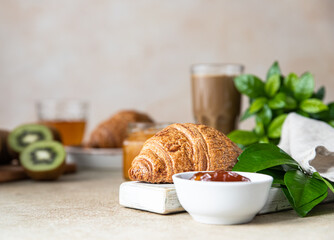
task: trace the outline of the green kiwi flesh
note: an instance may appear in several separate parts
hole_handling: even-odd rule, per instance
[[[62,144],[56,141],[45,140],[33,143],[26,147],[20,154],[20,162],[26,172],[28,176],[35,180],[54,180],[61,176],[64,170],[66,153],[64,148]]]
[[[14,129],[9,135],[8,140],[8,144],[12,150],[13,149],[16,152],[20,152],[29,145],[33,143],[38,141],[49,140],[53,140],[53,134],[51,130],[47,127],[43,125],[35,124],[24,124]]]

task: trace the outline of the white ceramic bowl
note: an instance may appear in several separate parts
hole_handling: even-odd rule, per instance
[[[173,175],[173,179],[179,201],[183,207],[192,217],[196,221],[209,224],[241,224],[251,221],[255,216],[264,206],[267,200],[269,191],[273,180],[272,176],[257,173],[235,172],[250,179],[250,182],[210,182],[189,180],[195,172],[186,172]]]

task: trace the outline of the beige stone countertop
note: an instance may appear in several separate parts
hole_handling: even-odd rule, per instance
[[[120,172],[110,171],[82,171],[75,174],[63,176],[58,182],[35,182],[30,180],[1,184],[0,189],[0,239],[80,239],[203,239],[207,240],[212,239],[334,239],[334,203],[326,204],[316,207],[308,217],[300,218],[292,211],[287,211],[256,216],[252,222],[247,224],[230,226],[201,224],[192,220],[189,214],[185,213],[162,215],[121,207],[118,203],[118,196],[119,186],[123,180]]]

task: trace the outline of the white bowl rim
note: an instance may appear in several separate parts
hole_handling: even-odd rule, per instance
[[[175,184],[175,179],[177,179],[177,181],[182,181],[183,183],[192,184],[199,184],[214,185],[218,186],[218,185],[222,186],[222,185],[226,186],[233,185],[233,186],[238,185],[245,185],[262,184],[267,182],[271,182],[273,181],[273,177],[269,175],[260,173],[249,172],[233,171],[227,171],[230,172],[234,172],[239,174],[250,179],[250,181],[238,181],[232,182],[212,181],[196,181],[184,178],[181,178],[182,175],[184,175],[192,173],[194,174],[200,172],[215,172],[213,171],[190,171],[188,172],[184,172],[175,174],[172,176],[174,184]],[[251,180],[252,176],[248,176],[242,175],[246,173],[248,175],[258,176],[260,175],[264,177],[263,179],[259,180]]]

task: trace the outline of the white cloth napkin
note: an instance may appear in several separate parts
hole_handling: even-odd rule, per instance
[[[324,122],[304,117],[295,113],[290,113],[283,124],[281,138],[280,142],[278,146],[293,157],[301,166],[305,171],[311,174],[318,171],[320,175],[334,182],[334,128],[331,126]]]

